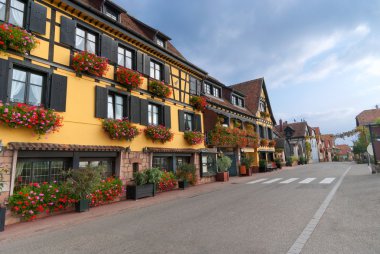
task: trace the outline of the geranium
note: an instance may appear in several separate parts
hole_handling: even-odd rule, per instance
[[[187,142],[191,145],[197,145],[203,143],[204,139],[204,135],[200,132],[196,131],[187,131],[184,133],[184,137]]]
[[[151,80],[148,85],[148,91],[150,92],[154,95],[161,98],[166,98],[170,97],[171,93],[171,91],[170,87],[163,82],[162,81],[160,82],[155,80]]]
[[[110,119],[104,119],[106,120],[102,120],[102,126],[104,130],[108,133],[111,139],[125,139],[129,141],[133,140],[138,134],[139,136],[139,131],[136,127],[131,125],[131,124],[128,120]]]
[[[104,76],[107,73],[108,69],[108,64],[109,60],[106,58],[97,56],[97,55],[90,53],[86,51],[82,51],[74,55],[72,62],[72,66],[74,70],[77,74],[87,73],[100,77]]]
[[[152,126],[148,126],[144,131],[146,137],[150,139],[154,142],[158,141],[162,143],[165,143],[170,141],[173,139],[174,135],[170,130],[170,129],[165,127],[165,126],[160,125],[156,126],[150,125]]]
[[[194,96],[190,98],[190,105],[191,105],[197,110],[202,111],[206,108],[207,104],[206,98],[201,96]]]
[[[122,186],[122,182],[119,178],[110,177],[108,179],[102,180],[100,184],[96,189],[95,193],[90,194],[88,198],[91,200],[90,206],[93,206],[91,207],[102,205],[114,201],[122,195],[123,190]]]
[[[260,145],[263,146],[268,146],[269,144],[269,140],[265,139],[261,139],[260,141]]]
[[[221,146],[236,147],[236,146],[243,147],[257,147],[257,136],[255,132],[251,130],[243,130],[236,128],[231,128],[225,127],[219,124],[217,124],[214,129],[208,132],[207,140],[210,145],[217,146]]]
[[[176,178],[176,177],[173,172],[168,172],[164,171],[158,184],[158,190],[162,192],[164,191],[168,191],[173,189],[176,188],[177,183]]]
[[[11,128],[20,128],[22,127],[31,129],[40,137],[45,134],[50,133],[57,131],[62,125],[63,117],[57,114],[54,110],[50,109],[46,109],[42,107],[32,106],[24,104],[14,104],[16,105],[2,104],[0,101],[0,123],[5,125]]]
[[[116,72],[116,75],[117,81],[123,85],[130,91],[139,87],[140,87],[143,82],[143,80],[141,74],[135,71],[123,67],[119,67]]]
[[[276,141],[272,140],[270,140],[268,144],[270,148],[271,147],[275,147],[276,143]]]
[[[4,23],[0,25],[0,50],[6,50],[9,48],[19,52],[25,54],[37,47],[38,41],[33,35],[29,33],[25,30],[19,27]]]

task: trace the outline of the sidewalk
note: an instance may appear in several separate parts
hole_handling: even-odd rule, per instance
[[[0,242],[14,239],[22,237],[26,237],[41,231],[53,231],[62,227],[88,222],[98,217],[107,216],[122,213],[131,209],[137,209],[146,207],[161,203],[183,198],[187,198],[210,192],[216,191],[226,187],[232,184],[245,183],[264,176],[267,176],[278,173],[280,171],[273,171],[271,172],[255,174],[248,177],[232,177],[229,182],[216,182],[189,187],[185,190],[175,190],[167,192],[159,193],[153,198],[148,198],[140,199],[136,201],[132,200],[124,200],[107,205],[91,208],[89,212],[80,213],[72,212],[65,213],[58,215],[54,215],[30,222],[24,222],[7,226],[6,226],[5,231],[0,233]],[[298,167],[286,167],[281,170],[285,170],[294,169]]]

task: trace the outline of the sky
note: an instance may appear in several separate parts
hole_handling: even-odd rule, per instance
[[[312,0],[195,0],[188,1],[170,0],[115,0],[118,4],[124,7],[130,15],[157,29],[172,38],[172,43],[189,61],[200,67],[225,84],[230,85],[261,77],[265,79],[273,112],[277,122],[281,119],[289,122],[305,119],[311,127],[319,126],[323,134],[345,132],[355,128],[355,116],[363,110],[374,108],[380,101],[380,1]]]

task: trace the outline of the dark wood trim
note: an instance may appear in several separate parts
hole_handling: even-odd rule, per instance
[[[56,11],[57,10],[51,9],[51,16],[50,29],[49,46],[49,55],[48,60],[51,62],[53,62],[54,58],[54,54],[55,38],[56,20]]]

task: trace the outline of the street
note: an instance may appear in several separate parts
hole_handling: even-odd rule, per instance
[[[137,209],[131,209],[115,215],[98,217],[79,223],[34,233],[32,236],[0,241],[0,253],[40,253],[220,253],[376,253],[380,253],[380,225],[379,221],[380,209],[380,175],[371,175],[367,165],[359,165],[352,163],[319,163],[282,170],[253,177],[247,177],[245,181],[231,180],[221,188],[189,197],[176,199]],[[309,230],[312,223],[316,225]],[[300,245],[303,238],[305,243]]]

